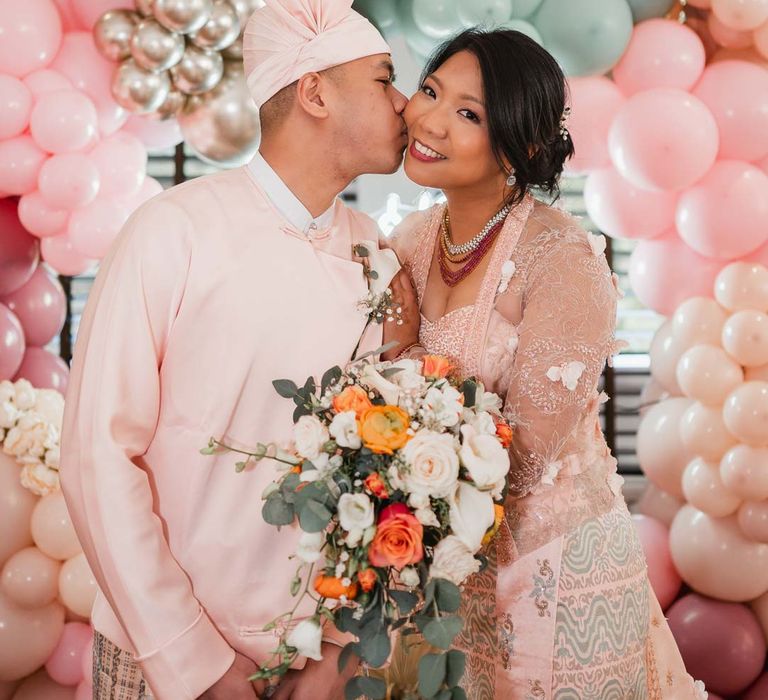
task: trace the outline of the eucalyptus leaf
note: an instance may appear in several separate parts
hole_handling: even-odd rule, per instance
[[[358,684],[364,694],[373,700],[383,700],[387,695],[387,688],[386,683],[382,680],[377,678],[362,676],[360,675]]]
[[[310,394],[314,394],[316,390],[316,386],[314,378],[310,376],[307,379],[303,388],[304,395],[308,398]]]
[[[452,690],[451,700],[467,700],[467,695],[463,688],[459,687],[454,687]]]
[[[419,693],[425,698],[433,698],[440,689],[444,682],[446,673],[446,655],[441,653],[439,654],[427,654],[420,660],[418,677],[419,679]]]
[[[353,247],[355,255],[359,257],[368,257],[369,253],[368,249],[362,244],[357,244]]]
[[[292,380],[284,379],[279,379],[272,382],[274,388],[279,395],[284,398],[292,398],[298,391],[298,386]]]
[[[464,653],[458,650],[453,649],[447,652],[447,661],[446,684],[451,687],[457,686],[461,679],[464,673],[466,664],[466,657]]]
[[[397,605],[399,610],[402,615],[407,615],[415,608],[418,601],[418,597],[416,594],[406,591],[391,589],[389,591],[390,597],[394,600]]]
[[[390,367],[385,369],[380,372],[381,376],[387,379],[405,370],[401,367]]]
[[[262,508],[262,516],[267,523],[275,526],[279,526],[291,524],[294,520],[295,514],[293,506],[285,501],[278,493],[274,493],[266,499]]]
[[[335,366],[325,372],[321,380],[321,393],[325,393],[326,389],[338,382],[342,375],[341,367]]]
[[[439,578],[435,580],[435,596],[438,607],[441,612],[455,612],[460,608],[461,602],[461,593],[459,588],[452,582],[446,579]]]
[[[368,273],[368,277],[371,279],[376,280],[379,278],[378,272],[374,270],[370,270]]]
[[[299,512],[299,519],[301,527],[305,532],[312,533],[322,532],[326,528],[332,517],[331,511],[324,505],[318,501],[310,500],[303,506]]]
[[[365,353],[359,357],[355,358],[355,362],[377,355],[379,355],[401,344],[397,341],[390,341],[390,342],[374,350]]]
[[[353,655],[357,654],[357,642],[351,642],[346,644],[339,655],[337,662],[338,673],[343,673],[347,663]]]
[[[391,640],[387,632],[386,628],[382,626],[376,633],[370,636],[365,635],[361,638],[359,643],[360,649],[360,656],[371,666],[378,667],[384,664],[391,652]]]
[[[463,623],[462,619],[456,616],[435,618],[424,627],[423,632],[425,639],[434,646],[443,649],[448,649],[451,645],[454,639],[462,629]]]

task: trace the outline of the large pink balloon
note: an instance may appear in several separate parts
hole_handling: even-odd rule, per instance
[[[742,696],[742,700],[765,700],[768,696],[768,672],[764,672],[758,679]],[[708,700],[712,699],[711,693]]]
[[[663,315],[670,316],[680,303],[689,297],[711,295],[715,278],[723,265],[721,261],[701,256],[686,245],[673,233],[656,239],[640,241],[633,252],[630,261],[629,277],[632,287],[642,304]],[[678,273],[682,270],[686,271],[684,277]]]
[[[691,593],[677,601],[667,612],[668,620],[689,674],[703,681],[707,688],[724,695],[732,695],[744,690],[761,672],[766,652],[766,645],[760,626],[752,612],[746,606],[714,600]]]
[[[21,81],[13,76],[0,74],[0,139],[4,139],[17,136],[23,132],[28,125],[32,106],[32,94],[28,87]]]
[[[700,77],[705,65],[705,52],[703,42],[693,30],[673,20],[659,19],[651,19],[635,25],[633,33],[627,48],[618,63],[613,69],[613,79],[621,90],[628,95],[654,88],[677,88],[688,91]]]
[[[86,618],[90,617],[97,590],[97,583],[83,552],[65,562],[61,569],[58,582],[60,598],[67,608],[76,614]]]
[[[698,344],[689,349],[680,357],[676,371],[677,381],[683,393],[690,398],[719,409],[729,394],[743,382],[744,378],[742,367],[733,360],[719,345]]]
[[[761,447],[768,446],[768,382],[762,381],[747,381],[733,391],[726,400],[723,409],[724,420],[729,431],[742,442],[755,447]]]
[[[39,608],[51,603],[57,598],[59,572],[61,564],[42,553],[35,547],[28,547],[17,552],[6,562],[2,570],[0,582],[0,588],[15,605],[26,608]]]
[[[768,71],[756,65],[742,61],[721,61],[708,66],[693,92],[711,111],[717,123],[720,136],[719,157],[750,161],[756,161],[768,155]]]
[[[612,166],[591,172],[585,183],[584,196],[587,213],[596,226],[604,233],[612,237],[634,239],[648,239],[658,237],[670,229],[674,224],[677,195],[671,192],[655,192],[638,188],[625,179]]]
[[[62,33],[61,21],[55,5],[49,0],[0,0],[0,73],[6,73],[19,78],[34,70],[45,67],[53,59],[61,43]]]
[[[574,157],[565,163],[566,171],[573,173],[587,172],[608,166],[610,162],[608,151],[608,131],[615,115],[625,98],[614,82],[603,76],[571,77],[569,83],[572,111],[567,125],[576,150]]]
[[[64,361],[56,355],[42,348],[34,347],[27,347],[24,358],[14,380],[23,378],[28,380],[37,388],[48,388],[57,390],[63,395],[66,391],[69,373],[69,369]]]
[[[747,501],[740,506],[737,516],[739,525],[744,535],[750,539],[759,542],[768,543],[768,502]]]
[[[89,625],[78,622],[70,622],[65,625],[59,642],[46,663],[45,667],[51,678],[62,685],[75,686],[83,679],[82,668],[82,657],[92,636],[92,631]]]
[[[691,455],[695,455],[711,462],[719,462],[729,449],[735,446],[737,441],[728,431],[725,426],[720,407],[707,406],[697,402],[686,411],[681,420],[680,427],[682,441]],[[715,514],[699,505],[699,509]],[[719,474],[711,479],[719,481]],[[723,501],[727,501],[727,496],[723,496]],[[692,500],[688,495],[688,501]]]
[[[87,29],[91,29],[102,14],[110,10],[119,8],[133,10],[135,9],[134,4],[131,0],[71,0],[72,7],[81,25]]]
[[[751,447],[747,445],[740,444],[729,450],[723,457],[720,463],[720,475],[724,485],[734,494],[742,499],[761,500],[768,499],[768,448]]]
[[[682,581],[673,564],[669,550],[669,531],[664,524],[648,516],[635,514],[632,518],[634,524],[643,549],[648,567],[648,576],[653,590],[662,609],[666,609],[674,600],[681,587]]]
[[[734,514],[742,502],[739,498],[729,493],[721,481],[718,464],[705,461],[700,458],[695,458],[685,469],[682,479],[684,493],[689,505],[715,518],[720,518]]]
[[[44,346],[60,333],[66,317],[66,297],[59,281],[51,276],[41,264],[31,278],[24,286],[2,299],[3,303],[16,314],[23,326],[27,345],[40,347]]]
[[[0,381],[13,379],[23,360],[26,347],[23,327],[17,316],[6,306],[0,303]]]
[[[718,45],[731,49],[744,49],[752,45],[753,40],[752,36],[752,32],[734,29],[725,25],[713,12],[708,14],[707,25],[709,32]]]
[[[715,296],[719,304],[730,311],[738,311],[751,309],[768,311],[768,268],[757,264],[746,262],[736,262],[725,267],[719,274],[715,283]]]
[[[723,326],[722,342],[724,348],[729,355],[746,368],[761,367],[768,364],[768,316],[760,311],[748,310],[744,310],[734,313]]]
[[[132,115],[125,124],[122,131],[132,134],[137,137],[150,152],[163,151],[174,147],[184,140],[177,120],[172,118],[161,120],[139,115]],[[569,130],[574,138],[573,115],[569,123]],[[605,156],[607,161],[607,146],[604,144]],[[569,166],[573,163],[573,159],[565,165]],[[607,139],[607,124],[605,131]]]
[[[17,210],[17,204],[13,199],[0,200],[0,234],[2,241],[0,248],[0,297],[22,287],[31,277],[37,267],[39,260],[39,245],[35,238],[24,229],[19,220]]]
[[[681,357],[689,349],[690,344],[682,341],[673,331],[673,325],[671,320],[667,320],[658,328],[652,340],[649,352],[651,367],[651,377],[671,396],[681,396],[683,392],[677,381],[676,374],[677,366]]]
[[[619,110],[609,131],[609,150],[612,162],[620,173],[638,187],[653,190],[678,190],[690,186],[705,174],[714,163],[718,150],[718,130],[714,117],[699,99],[682,90],[670,88],[657,88],[639,93],[628,99]]]
[[[39,172],[48,155],[45,151],[38,146],[30,135],[26,133],[17,137],[0,141],[0,191],[8,195],[21,195],[29,193],[37,188],[37,181]]]
[[[34,494],[20,484],[20,467],[14,458],[7,455],[0,450],[0,565],[4,564],[8,558],[23,548],[33,544],[33,539],[31,533],[31,516],[38,499]]]
[[[57,71],[50,69],[43,69],[29,74],[22,80],[35,97],[47,92],[69,89],[72,89],[72,83],[62,74]]]
[[[93,102],[84,94],[76,90],[63,90],[43,94],[37,99],[30,118],[30,128],[32,136],[40,148],[53,153],[64,153],[82,150],[94,142],[98,133],[98,116]]]
[[[100,197],[87,206],[73,212],[69,222],[68,231],[68,236],[76,250],[88,257],[100,259],[106,255],[119,232],[129,215],[129,211],[121,200],[115,197],[105,198]]]
[[[100,181],[100,195],[105,196],[113,196],[117,195],[129,197],[138,193],[146,174],[147,154],[145,147],[137,137],[127,133],[119,132],[101,140],[89,154],[99,173]]]
[[[61,492],[54,492],[40,499],[33,512],[31,522],[31,530],[36,546],[44,553],[56,560],[68,560],[80,553],[81,548],[71,521],[64,497]]]
[[[678,203],[676,218],[678,232],[685,243],[702,255],[723,260],[739,258],[759,249],[768,239],[768,228],[764,225],[768,217],[768,176],[756,167],[743,161],[721,160],[697,183],[682,194]]]
[[[70,276],[78,275],[83,273],[95,264],[94,260],[83,255],[76,250],[66,234],[62,234],[41,240],[41,248],[42,256],[46,263],[60,274]]]
[[[21,222],[26,229],[35,236],[43,238],[59,234],[65,229],[70,215],[69,211],[62,209],[52,208],[38,191],[34,191],[20,197],[18,208],[18,215]]]
[[[685,300],[675,311],[672,321],[673,334],[689,347],[698,344],[719,344],[723,327],[728,317],[727,313],[710,297],[696,297]]]
[[[62,153],[51,157],[41,168],[38,183],[40,193],[51,207],[70,210],[88,205],[95,199],[100,190],[100,178],[99,171],[91,156],[80,153]]]
[[[724,24],[733,29],[741,31],[752,31],[768,20],[768,0],[712,0],[712,10],[716,17]]]
[[[52,680],[44,668],[25,679],[16,692],[12,700],[60,700],[76,700],[73,688],[59,684]]]
[[[650,517],[669,527],[674,519],[676,514],[682,506],[682,502],[670,494],[660,489],[653,484],[649,483],[636,505],[636,512]]]

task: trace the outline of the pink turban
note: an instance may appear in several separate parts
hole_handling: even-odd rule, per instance
[[[243,38],[243,59],[248,88],[258,108],[283,88],[293,83],[306,73],[317,72],[364,57],[391,51],[388,45],[371,23],[351,8],[352,0],[265,0],[266,6],[256,10],[247,23]]]

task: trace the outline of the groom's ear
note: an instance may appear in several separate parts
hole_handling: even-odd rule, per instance
[[[325,119],[329,116],[329,112],[325,93],[328,88],[327,82],[327,78],[318,72],[312,72],[304,75],[299,79],[296,88],[296,98],[297,106],[308,115],[317,119]]]

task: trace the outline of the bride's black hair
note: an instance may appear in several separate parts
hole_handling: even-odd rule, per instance
[[[441,45],[430,58],[421,77],[421,83],[451,57],[462,51],[469,51],[477,58],[481,71],[491,147],[500,167],[508,173],[510,165],[517,182],[510,203],[520,202],[528,188],[538,188],[556,199],[559,195],[558,181],[565,161],[574,154],[574,146],[569,132],[561,133],[567,98],[567,86],[563,72],[553,56],[532,39],[518,31],[502,29],[488,30],[471,27]]]

